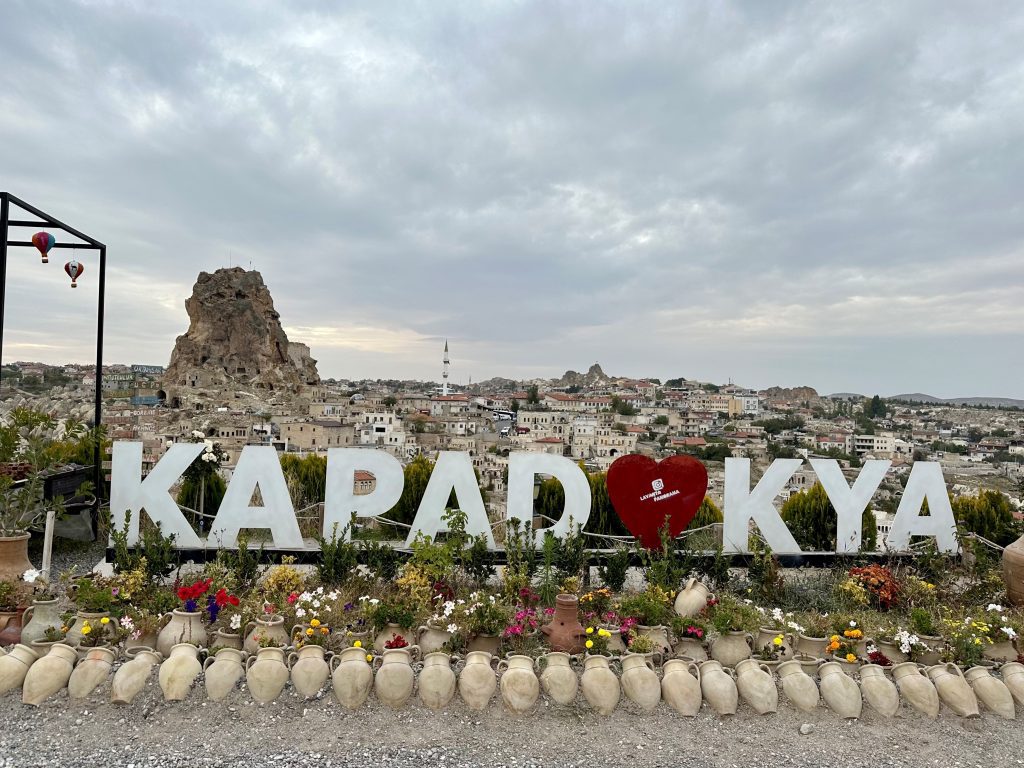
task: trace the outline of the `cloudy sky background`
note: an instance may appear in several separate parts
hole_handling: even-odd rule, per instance
[[[199,272],[233,264],[261,270],[291,339],[308,342],[324,376],[439,378],[442,341],[450,338],[454,380],[558,375],[599,361],[607,372],[845,391],[1024,397],[1024,7],[1017,3],[706,3],[506,2],[397,4],[314,2],[65,2],[6,0],[0,6],[0,186],[105,241],[109,247],[107,362],[165,363],[187,320],[183,305]],[[4,360],[88,361],[93,357],[96,263],[86,254],[80,289],[71,292],[62,271],[66,250],[44,267],[24,249],[9,264]]]

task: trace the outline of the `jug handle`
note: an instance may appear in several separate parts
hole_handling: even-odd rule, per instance
[[[752,634],[748,632],[744,632],[744,639],[748,646],[753,652],[755,642]]]
[[[254,655],[246,659],[246,666],[245,666],[247,673],[251,667],[253,663],[258,657]]]
[[[160,619],[158,623],[159,628],[162,629],[170,622],[173,616],[171,612],[166,612]]]
[[[382,666],[383,654],[382,652],[380,655],[375,655],[370,665],[373,670],[379,670],[380,666]]]
[[[717,601],[717,597],[715,593],[709,593],[707,600],[710,601]]]
[[[496,673],[499,674],[503,672],[503,668],[502,665],[504,665],[504,669],[508,669],[508,662],[504,659],[500,659],[496,669]]]
[[[253,620],[245,624],[245,626],[242,633],[243,639],[247,639],[252,630],[256,629],[256,624]]]
[[[774,679],[774,673],[772,669],[766,664],[763,663],[758,665],[762,671],[766,673]]]
[[[30,605],[24,610],[22,618],[22,626],[27,626],[31,622],[31,618],[34,613],[35,605]]]
[[[701,674],[699,665],[694,661],[692,661],[686,664],[687,671],[691,671],[696,678],[699,684],[701,678]]]
[[[417,644],[420,642],[422,635],[430,628],[426,625],[421,625],[416,631],[416,636]]]
[[[417,644],[406,647],[414,661],[421,662],[421,647]]]
[[[328,663],[329,664],[329,668],[332,674],[336,671],[337,667],[341,660],[341,655],[337,656],[333,656]]]
[[[690,577],[687,581],[683,589],[684,592],[688,592],[692,589],[696,582],[696,577]]]
[[[294,662],[293,659],[298,659],[298,653],[294,651],[287,655],[286,660],[286,666],[290,671]]]
[[[964,674],[960,667],[954,663],[948,661],[946,664],[947,671],[951,666],[956,674],[960,676],[962,680],[965,680]]]
[[[730,667],[722,667],[722,668],[724,672],[726,672],[729,676],[733,678],[734,681],[738,678],[734,668]]]
[[[215,656],[209,656],[204,660],[202,669],[203,669],[204,673],[215,660]]]

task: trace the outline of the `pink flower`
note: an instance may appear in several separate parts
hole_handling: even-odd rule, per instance
[[[550,616],[554,615],[555,611],[554,607],[549,607],[544,609],[544,613],[546,616]]]

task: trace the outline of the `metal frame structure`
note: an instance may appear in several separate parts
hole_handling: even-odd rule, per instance
[[[8,249],[22,247],[36,249],[31,240],[9,240],[10,228],[39,228],[60,230],[80,242],[56,242],[53,249],[65,249],[99,251],[95,387],[95,400],[93,426],[98,430],[102,422],[102,378],[105,295],[106,245],[57,219],[34,206],[7,192],[0,192],[0,362],[2,362],[5,301],[6,297]],[[98,509],[101,502],[103,484],[101,446],[101,441],[97,440],[94,450],[94,482],[96,497],[96,514],[93,521],[94,527],[98,519]],[[12,207],[36,217],[36,220],[10,218]]]

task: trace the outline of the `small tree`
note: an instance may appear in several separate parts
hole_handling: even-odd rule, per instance
[[[810,489],[796,493],[785,502],[782,508],[781,516],[801,548],[816,551],[835,551],[837,534],[837,514],[821,483],[816,483]],[[873,550],[877,548],[877,533],[875,517],[868,505],[862,513],[862,550]]]

